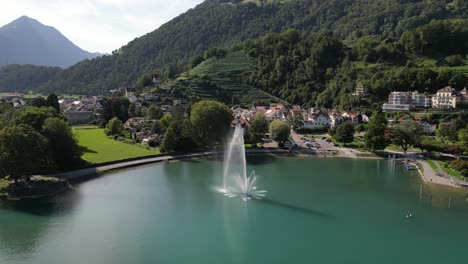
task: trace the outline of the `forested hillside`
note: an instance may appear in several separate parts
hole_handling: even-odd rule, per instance
[[[39,86],[56,77],[59,72],[63,71],[63,69],[56,67],[51,67],[28,65],[8,65],[6,66],[0,67],[0,91],[11,92],[18,91],[23,92],[27,92],[31,90],[37,91]]]
[[[57,77],[44,84],[27,86],[22,90],[31,90],[76,93],[98,94],[120,86],[133,83],[141,74],[165,69],[166,73],[179,72],[191,56],[199,54],[212,46],[224,46],[247,40],[255,39],[270,32],[281,32],[289,28],[295,28],[302,32],[316,32],[326,29],[333,30],[337,37],[345,39],[353,35],[377,35],[387,37],[399,37],[402,33],[427,23],[433,19],[463,18],[467,16],[468,4],[463,0],[448,1],[442,0],[326,0],[256,1],[242,1],[208,0],[167,23],[156,30],[129,43],[111,55],[84,61],[66,70],[60,72]],[[10,90],[10,83],[5,83],[0,87],[0,91]]]
[[[379,108],[381,102],[385,101],[391,91],[418,91],[431,94],[448,84],[460,91],[468,82],[468,20],[446,20],[432,22],[404,33],[400,39],[369,35],[353,36],[342,42],[331,30],[318,33],[301,33],[293,28],[280,33],[270,33],[254,41],[247,41],[232,47],[226,56],[226,51],[214,48],[210,49],[202,55],[195,56],[190,59],[188,67],[193,69],[181,75],[189,77],[193,84],[197,78],[221,87],[228,87],[224,80],[236,76],[245,76],[229,82],[234,84],[255,87],[291,103],[311,106],[332,107],[347,109],[358,107],[371,108]],[[245,99],[252,101],[256,98],[238,95],[229,89],[224,89],[219,100],[237,98],[239,103],[245,103]],[[352,96],[358,83],[364,84],[366,96]],[[250,60],[244,59],[242,64],[232,55],[241,53],[249,56]],[[202,94],[210,90],[198,85],[197,92]],[[237,69],[238,75],[234,74],[232,69]],[[347,47],[344,42],[353,44]],[[194,90],[187,86],[187,91]],[[200,70],[210,68],[213,70]]]

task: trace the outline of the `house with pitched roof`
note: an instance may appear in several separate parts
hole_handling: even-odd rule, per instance
[[[467,95],[466,88],[461,91],[459,91],[454,88],[450,86],[447,86],[437,91],[437,93],[432,96],[432,107],[438,109],[452,109],[457,108],[457,104],[463,104],[468,103],[468,99]]]

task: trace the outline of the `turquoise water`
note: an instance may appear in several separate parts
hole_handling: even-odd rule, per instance
[[[0,209],[0,263],[65,263],[69,264],[96,263],[363,263],[465,263],[468,241],[468,207],[466,193],[425,186],[420,198],[421,183],[417,173],[406,171],[400,164],[393,170],[387,161],[367,160],[273,157],[249,159],[248,170],[254,169],[259,177],[259,187],[268,190],[267,200],[244,202],[240,199],[227,198],[213,191],[213,187],[222,182],[222,171],[220,162],[213,160],[197,160],[155,165],[112,174],[81,184],[74,190],[56,198],[31,205],[21,205]],[[415,215],[410,219],[404,217],[409,210]],[[449,196],[452,201],[448,209]]]

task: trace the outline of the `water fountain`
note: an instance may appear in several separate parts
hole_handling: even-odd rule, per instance
[[[241,197],[245,202],[253,198],[260,199],[266,195],[266,191],[262,190],[258,190],[256,185],[257,179],[254,171],[252,171],[249,177],[247,174],[244,139],[244,130],[239,122],[238,123],[232,136],[230,139],[224,154],[223,186],[224,187],[218,190],[228,197]]]

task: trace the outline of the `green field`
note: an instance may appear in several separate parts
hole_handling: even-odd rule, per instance
[[[132,145],[120,142],[107,137],[104,132],[104,129],[100,129],[93,127],[74,127],[73,129],[80,145],[85,148],[84,155],[81,157],[86,161],[93,164],[97,164],[128,159],[149,156],[155,155],[160,153],[158,149],[154,150],[155,149],[149,150],[136,145]]]

